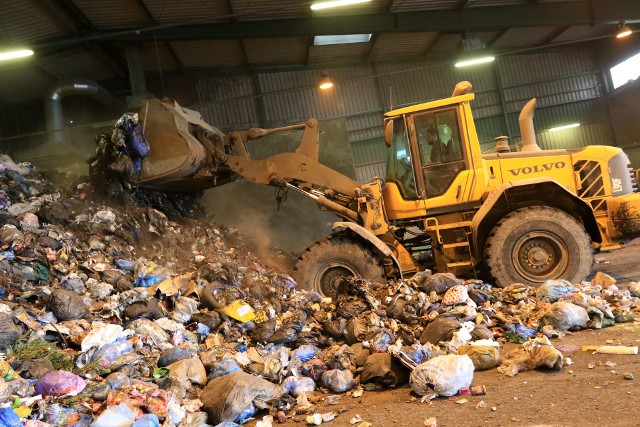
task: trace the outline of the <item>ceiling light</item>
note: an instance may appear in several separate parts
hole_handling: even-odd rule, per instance
[[[463,60],[456,63],[454,67],[463,67],[480,64],[487,63],[491,62],[495,60],[495,56],[487,56],[483,57],[480,57],[472,59]]]
[[[337,7],[355,4],[369,2],[372,0],[334,0],[332,1],[328,1],[316,3],[311,5],[311,10],[320,10]]]
[[[331,88],[335,85],[334,84],[331,80],[327,74],[322,74],[320,82],[318,86],[321,90],[326,90]]]
[[[579,127],[580,125],[580,123],[572,123],[574,124],[570,124],[562,126],[550,128],[549,130],[553,132],[556,131],[562,130]]]
[[[4,52],[0,52],[0,60],[6,60],[24,57],[30,56],[34,54],[33,50],[27,49],[22,49],[24,50],[19,50]]]
[[[632,34],[633,31],[626,25],[621,25],[618,29],[616,34],[616,38],[623,38],[628,36]]]
[[[314,36],[314,45],[318,46],[325,45],[341,44],[360,43],[365,43],[370,41],[372,34],[349,34],[345,35],[334,35]]]

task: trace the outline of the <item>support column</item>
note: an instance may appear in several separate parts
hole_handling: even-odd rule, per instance
[[[149,98],[147,91],[144,71],[144,67],[139,47],[135,46],[130,46],[126,48],[126,57],[128,68],[129,78],[131,90],[131,96],[128,97],[128,104],[129,108],[139,108],[142,104],[144,100]]]

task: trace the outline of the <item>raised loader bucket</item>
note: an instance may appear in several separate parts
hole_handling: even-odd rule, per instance
[[[222,136],[221,132],[204,122],[197,112],[180,107],[175,101],[161,101],[157,99],[152,99],[145,102],[140,111],[139,118],[143,133],[150,146],[149,154],[143,160],[141,170],[134,181],[141,186],[168,190],[183,191],[204,189],[228,182],[232,177],[232,173],[224,168],[220,169],[215,176],[211,173],[213,166],[213,157],[198,138],[206,135],[210,138],[217,135]]]

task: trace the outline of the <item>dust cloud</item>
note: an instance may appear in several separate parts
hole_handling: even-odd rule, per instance
[[[318,209],[316,203],[296,193],[289,193],[287,200],[282,203],[278,209],[274,193],[275,188],[248,182],[239,181],[205,191],[203,203],[208,215],[213,216],[213,222],[234,228],[247,237],[248,242],[252,245],[256,253],[268,266],[290,273],[294,261],[300,253],[314,242],[330,234],[331,224],[339,219],[335,215]]]

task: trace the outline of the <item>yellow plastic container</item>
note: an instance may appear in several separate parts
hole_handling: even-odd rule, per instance
[[[219,312],[228,316],[243,323],[248,322],[252,320],[256,317],[254,310],[249,304],[242,300],[236,300],[224,307],[218,310]]]

